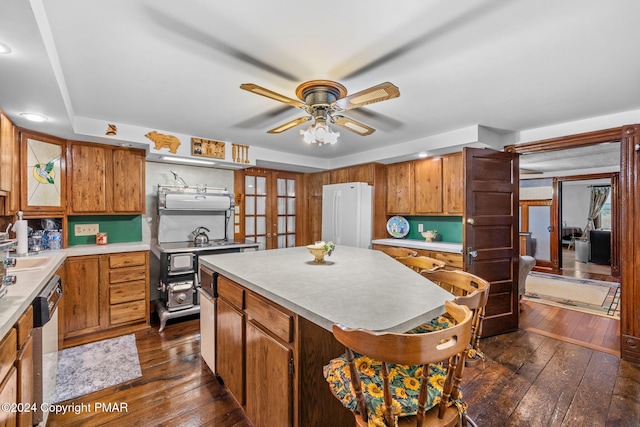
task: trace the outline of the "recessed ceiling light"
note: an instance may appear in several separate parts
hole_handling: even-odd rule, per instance
[[[178,157],[168,156],[161,156],[160,160],[165,160],[180,163],[198,164],[207,165],[215,165],[216,163],[211,161],[196,159]]]
[[[28,120],[36,122],[43,122],[49,120],[47,117],[38,114],[32,113],[20,113],[20,117],[21,116]]]
[[[418,155],[415,155],[419,158],[425,158],[429,156],[429,155],[426,151],[422,151],[416,154]]]
[[[8,54],[12,52],[12,50],[9,46],[5,44],[0,42],[0,54]]]

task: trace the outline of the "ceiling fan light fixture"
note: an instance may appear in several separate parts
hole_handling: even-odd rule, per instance
[[[335,132],[323,121],[318,120],[306,130],[301,130],[300,132],[303,136],[303,140],[308,143],[318,143],[319,145],[328,144],[332,145],[336,143],[340,134],[339,132]]]

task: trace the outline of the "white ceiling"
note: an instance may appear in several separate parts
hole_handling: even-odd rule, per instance
[[[334,159],[385,161],[419,150],[456,151],[473,140],[436,137],[479,126],[498,135],[518,135],[521,131],[640,109],[640,55],[635,54],[640,34],[640,1],[562,0],[516,0],[404,1],[368,0],[309,2],[289,0],[241,0],[218,2],[203,0],[1,0],[0,5],[0,41],[14,49],[11,55],[0,55],[0,107],[19,126],[71,139],[105,140],[89,130],[85,123],[111,123],[243,144],[261,149],[266,163],[299,156],[301,164],[325,166]],[[344,113],[378,130],[366,138],[337,127],[341,136],[336,146],[305,145],[299,133],[304,124],[276,136],[265,131],[302,115],[303,111],[239,89],[241,83],[254,83],[295,99],[295,87],[311,78],[341,81],[351,94],[388,80],[400,88],[401,97]],[[37,112],[51,119],[38,126],[19,117],[20,112]],[[397,146],[397,153],[389,152],[388,145]]]

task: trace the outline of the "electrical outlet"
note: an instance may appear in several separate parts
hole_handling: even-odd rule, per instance
[[[99,224],[76,224],[74,227],[74,232],[75,236],[83,236],[96,235],[99,231]]]
[[[418,232],[423,232],[424,230],[424,225],[422,224],[418,224]]]

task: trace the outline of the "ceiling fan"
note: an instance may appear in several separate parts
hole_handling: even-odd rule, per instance
[[[251,83],[241,85],[240,88],[256,94],[264,96],[297,108],[305,110],[308,115],[290,121],[268,131],[271,135],[281,133],[307,121],[314,120],[314,124],[306,130],[300,130],[306,142],[323,144],[335,144],[339,135],[328,127],[327,121],[363,136],[369,135],[374,132],[374,128],[338,113],[401,96],[399,90],[394,84],[386,82],[347,96],[347,90],[342,84],[328,80],[312,80],[300,84],[296,89],[296,95],[300,101],[288,97]]]

